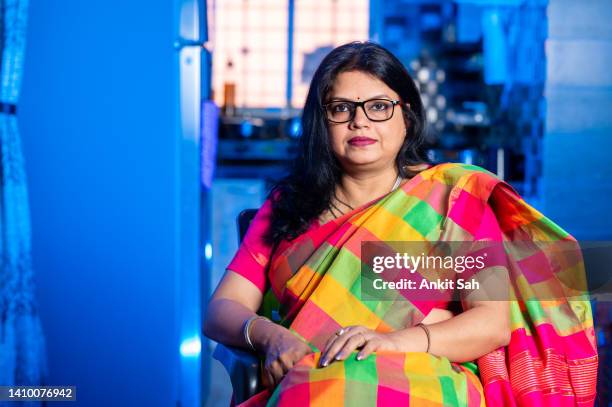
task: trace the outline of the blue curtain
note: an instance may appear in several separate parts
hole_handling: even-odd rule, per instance
[[[16,113],[23,70],[28,0],[0,0],[0,47],[1,51],[0,72],[0,278],[0,385],[43,385],[46,372],[44,339],[36,306],[31,255],[31,239],[28,196],[22,151]],[[37,405],[31,401],[28,405]]]

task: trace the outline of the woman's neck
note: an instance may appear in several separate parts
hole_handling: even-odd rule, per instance
[[[392,189],[398,177],[398,173],[396,167],[391,167],[382,171],[374,173],[344,173],[336,190],[336,194],[338,199],[354,208],[358,207],[378,197],[389,193]]]

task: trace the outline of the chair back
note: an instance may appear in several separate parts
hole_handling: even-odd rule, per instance
[[[239,242],[242,242],[250,224],[257,212],[257,209],[243,209],[239,214],[237,220],[238,234],[239,238]]]

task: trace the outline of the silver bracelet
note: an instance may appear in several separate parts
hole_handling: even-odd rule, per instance
[[[425,352],[428,353],[430,348],[430,333],[429,329],[426,325],[422,323],[419,323],[415,326],[422,328],[426,335],[427,339],[427,348]]]
[[[250,328],[253,322],[258,319],[262,319],[270,321],[267,317],[256,315],[254,315],[246,320],[243,326],[243,334],[245,341],[253,351],[256,351],[256,348],[254,346],[250,337]]]

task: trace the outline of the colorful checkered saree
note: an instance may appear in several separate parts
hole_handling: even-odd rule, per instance
[[[595,397],[597,357],[590,305],[586,296],[571,290],[553,300],[538,300],[533,297],[533,287],[553,289],[562,294],[565,287],[557,277],[570,269],[585,279],[581,255],[575,264],[547,261],[554,252],[547,245],[534,246],[527,250],[507,249],[508,265],[514,298],[511,302],[512,331],[510,344],[483,356],[473,364],[451,363],[447,358],[425,353],[378,352],[359,362],[354,353],[344,361],[334,362],[323,368],[318,367],[320,352],[328,338],[341,327],[358,324],[383,333],[411,326],[421,322],[435,304],[427,301],[364,301],[360,299],[361,241],[469,241],[480,226],[485,207],[492,208],[505,241],[519,240],[576,243],[573,238],[522,200],[512,188],[489,172],[477,166],[447,163],[431,167],[411,179],[398,189],[337,219],[309,231],[289,244],[280,246],[270,263],[268,274],[271,286],[265,295],[261,313],[278,320],[310,345],[314,352],[306,356],[293,367],[271,394],[267,390],[246,401],[244,406],[265,405],[309,406],[450,405],[537,406],[541,405],[574,406],[593,405]],[[540,267],[538,274],[527,272],[535,265]]]

